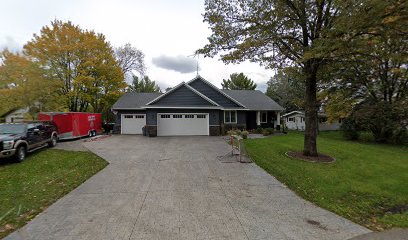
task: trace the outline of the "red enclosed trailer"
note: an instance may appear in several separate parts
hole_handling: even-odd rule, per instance
[[[101,132],[102,124],[101,113],[68,112],[42,112],[38,114],[38,119],[44,121],[53,121],[57,127],[58,131],[58,135],[59,139],[71,139],[78,138],[86,136],[93,136],[97,133]]]

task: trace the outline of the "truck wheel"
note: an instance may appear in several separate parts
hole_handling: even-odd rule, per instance
[[[57,144],[57,140],[58,140],[56,135],[53,135],[51,138],[50,142],[48,142],[48,146],[51,147],[55,147]]]
[[[92,137],[93,136],[92,131],[89,131],[88,133],[88,137]]]
[[[15,157],[18,162],[21,162],[25,160],[26,156],[26,147],[24,146],[19,146],[16,150],[16,155]]]

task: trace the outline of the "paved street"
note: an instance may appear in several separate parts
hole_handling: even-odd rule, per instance
[[[150,138],[139,136],[116,135],[102,140],[84,143],[86,147],[108,161],[110,165],[50,207],[22,229],[10,235],[5,239],[60,239],[96,239],[200,239],[207,240],[229,239],[233,240],[254,239],[317,239],[344,240],[370,231],[345,219],[303,200],[271,176],[254,164],[220,161],[219,156],[224,156],[231,150],[221,137],[164,137]]]

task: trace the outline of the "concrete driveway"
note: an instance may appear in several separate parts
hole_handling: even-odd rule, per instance
[[[99,141],[84,143],[87,148],[109,161],[110,165],[50,207],[22,229],[10,235],[5,239],[99,239],[232,239],[236,240],[247,239],[347,239],[370,231],[364,228],[301,199],[273,177],[254,164],[222,162],[218,156],[223,156],[231,150],[221,137],[165,137],[149,138],[138,136],[114,136]]]

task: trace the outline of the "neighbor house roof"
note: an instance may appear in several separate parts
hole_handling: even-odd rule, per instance
[[[304,116],[306,114],[302,111],[293,111],[288,113],[287,113],[283,115],[282,116],[282,117],[286,117],[291,116],[297,114]],[[321,112],[319,112],[318,115],[318,117],[326,117],[326,114]]]
[[[265,95],[265,94],[258,90],[220,90],[222,91],[226,94],[235,99],[244,105],[247,109],[254,110],[268,110],[281,111],[285,109],[282,107],[269,97]]]
[[[19,109],[12,109],[8,111],[1,114],[0,113],[0,117],[5,117],[14,112]]]
[[[299,114],[304,116],[304,112],[300,111],[292,111],[288,113],[282,115],[282,117],[286,117],[291,116],[295,114]]]
[[[13,114],[18,113],[28,113],[29,109],[28,107],[24,108],[14,108],[6,112],[1,114],[0,117],[6,117]]]
[[[143,108],[147,103],[163,94],[161,93],[144,93],[132,92],[128,92],[123,95],[112,107],[112,109],[117,109],[115,110],[124,109],[122,110],[131,109],[143,109]]]

